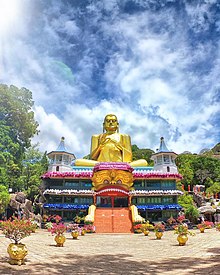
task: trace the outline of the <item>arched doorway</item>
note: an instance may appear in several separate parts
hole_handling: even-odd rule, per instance
[[[112,188],[103,188],[96,192],[96,203],[95,224],[97,233],[128,233],[132,232],[132,226],[130,208],[129,210],[130,199],[128,191],[121,187],[116,187]]]

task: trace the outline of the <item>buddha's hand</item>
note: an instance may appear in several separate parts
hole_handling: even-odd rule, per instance
[[[110,138],[104,138],[106,139],[102,139],[100,143],[100,145],[104,145],[110,141]]]
[[[115,140],[111,139],[111,141],[119,150],[123,150],[123,146],[121,146],[121,143]]]

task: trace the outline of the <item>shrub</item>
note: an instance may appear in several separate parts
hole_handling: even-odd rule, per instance
[[[165,230],[165,225],[161,224],[163,223],[159,223],[154,226],[154,231],[157,232],[164,232]]]
[[[65,225],[61,223],[59,224],[53,223],[52,226],[52,228],[50,228],[47,230],[53,234],[51,235],[55,234],[58,235],[62,235],[66,232],[66,228],[67,229]]]
[[[13,219],[11,219],[11,218],[6,221],[1,221],[0,226],[5,237],[10,239],[10,240],[14,241],[15,244],[18,244],[21,240],[22,239],[28,236],[32,233],[33,227],[33,226],[30,220],[27,220],[13,217]]]

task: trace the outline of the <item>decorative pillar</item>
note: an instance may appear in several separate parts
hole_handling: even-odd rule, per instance
[[[132,206],[131,205],[131,201],[132,197],[130,195],[128,198],[128,207]]]
[[[93,198],[93,202],[96,207],[96,195],[94,195]]]

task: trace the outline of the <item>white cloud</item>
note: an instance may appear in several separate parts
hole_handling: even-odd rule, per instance
[[[34,112],[35,110],[35,119],[38,121],[39,125],[40,134],[34,138],[33,143],[35,143],[39,142],[40,148],[43,152],[43,150],[48,152],[54,150],[56,150],[59,144],[60,140],[61,137],[64,136],[66,140],[66,146],[69,151],[72,152],[71,149],[75,149],[73,153],[77,153],[80,151],[76,149],[80,147],[80,137],[77,136],[74,128],[71,129],[70,125],[67,125],[65,121],[61,120],[54,114],[47,114],[44,109],[40,106],[36,106]]]

